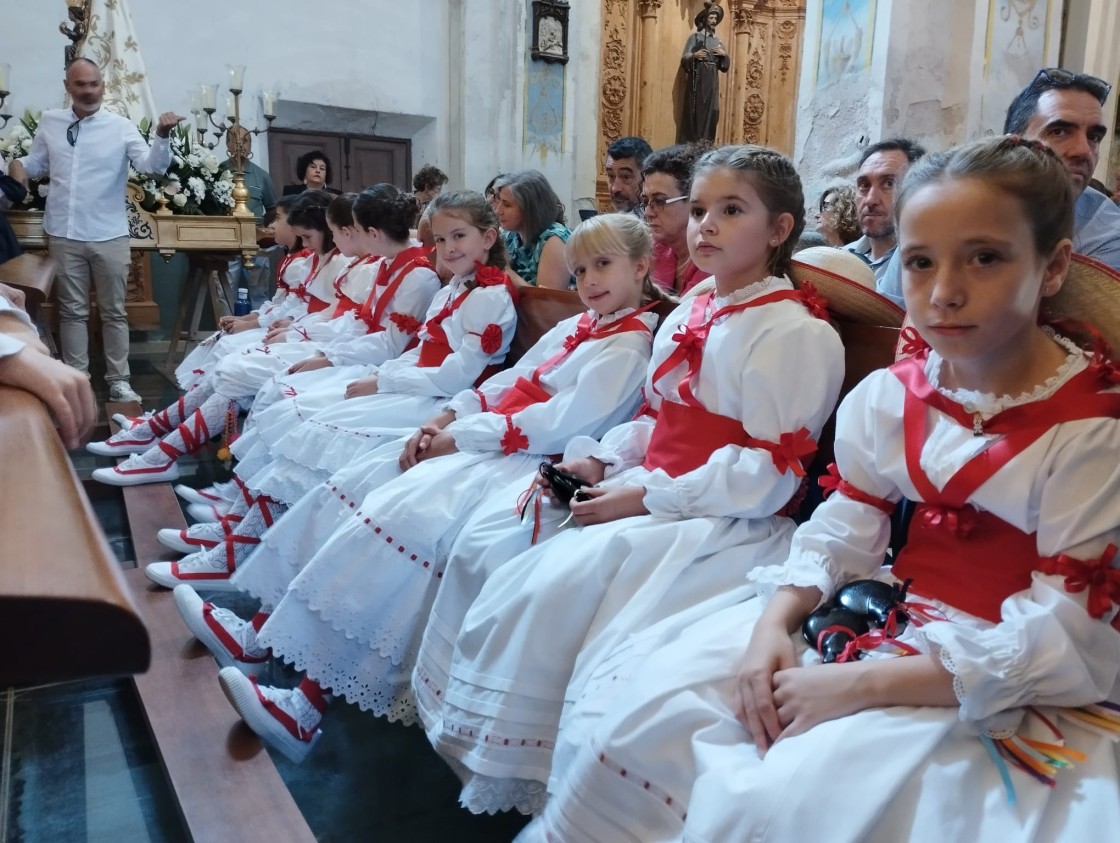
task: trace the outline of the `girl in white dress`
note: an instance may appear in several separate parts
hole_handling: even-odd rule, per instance
[[[442,579],[447,550],[478,498],[534,471],[576,434],[596,436],[635,415],[657,316],[649,311],[659,296],[648,275],[652,244],[647,227],[633,215],[602,215],[582,225],[567,243],[567,258],[588,312],[562,321],[537,342],[516,365],[446,403],[448,408],[405,442],[383,448],[366,465],[381,482],[342,522],[298,577],[260,632],[258,643],[308,674],[296,691],[256,687],[235,667],[222,673],[222,682],[248,724],[290,755],[302,758],[318,736],[318,712],[291,699],[324,699],[323,687],[378,715],[409,724],[417,719],[410,689],[412,663],[429,608]],[[191,628],[222,657],[222,639],[203,623],[205,608],[200,601],[185,615]],[[259,553],[234,577],[237,582],[276,578],[271,559]],[[314,711],[314,722],[283,720],[275,712]],[[177,588],[176,598],[183,609],[185,595]]]
[[[1115,603],[1118,598],[1120,399],[1116,366],[1101,341],[1091,355],[1039,322],[1039,310],[1094,322],[1098,339],[1120,343],[1120,277],[1091,262],[1070,266],[1074,198],[1061,161],[1042,145],[1010,136],[969,143],[914,165],[896,202],[905,299],[914,326],[931,349],[866,378],[844,401],[838,418],[832,495],[797,532],[786,564],[752,572],[764,599],[744,602],[679,630],[651,628],[603,663],[604,670],[647,655],[632,681],[607,701],[584,699],[575,706],[607,713],[596,723],[583,722],[575,745],[562,738],[545,811],[526,831],[523,839],[573,841],[1045,841],[1095,839],[1120,826],[1120,780],[1113,734],[1120,649]],[[870,578],[912,580],[903,617],[856,639],[836,663],[827,664],[802,640],[801,623],[847,583]],[[880,572],[890,533],[889,514],[902,497],[917,503],[906,544],[890,572]],[[1092,713],[1074,709],[1109,699]]]
[[[433,203],[433,227],[441,231],[445,265],[455,264],[453,281],[435,295],[419,333],[420,346],[378,366],[374,373],[347,384],[334,403],[275,439],[263,468],[243,480],[251,492],[244,495],[248,514],[218,545],[174,563],[155,563],[145,568],[149,577],[167,587],[190,581],[214,590],[236,590],[229,577],[263,533],[292,504],[329,475],[316,468],[317,460],[337,456],[352,465],[362,454],[408,434],[436,414],[451,395],[478,382],[504,359],[516,326],[516,312],[511,295],[512,283],[503,271],[505,252],[497,237],[495,216],[481,195],[469,192],[441,193]],[[296,456],[281,447],[293,437],[306,443]],[[180,576],[185,566],[189,577]]]
[[[614,635],[734,588],[749,568],[784,558],[794,525],[784,512],[799,489],[818,436],[838,397],[843,375],[843,352],[838,333],[822,318],[824,311],[786,278],[793,246],[804,224],[801,183],[790,161],[773,150],[745,145],[711,151],[698,161],[691,189],[689,242],[696,265],[714,277],[714,290],[686,300],[666,321],[677,330],[661,331],[656,339],[645,387],[652,414],[609,431],[600,443],[582,436],[569,443],[559,467],[592,484],[587,500],[572,502],[571,513],[581,528],[562,531],[512,560],[501,552],[511,545],[485,546],[494,534],[493,524],[467,524],[451,554],[451,566],[461,566],[477,596],[464,619],[451,630],[454,652],[424,642],[430,656],[419,661],[413,684],[429,739],[465,782],[462,803],[472,811],[533,810],[542,801],[565,690],[581,648],[607,645]],[[712,564],[716,554],[730,546],[737,552]],[[618,619],[609,636],[600,637],[609,621]]]
[[[297,363],[265,384],[256,396],[243,432],[230,449],[239,460],[232,483],[241,491],[219,523],[200,523],[184,530],[160,530],[159,540],[170,548],[190,553],[226,542],[234,563],[251,549],[276,512],[264,518],[266,505],[244,482],[273,461],[272,445],[285,433],[321,409],[344,400],[348,385],[373,373],[382,364],[401,355],[416,343],[417,331],[441,284],[428,261],[428,251],[409,238],[409,224],[415,212],[415,199],[391,185],[383,184],[364,190],[355,200],[353,214],[363,251],[383,257],[372,267],[367,294],[355,301],[344,295],[338,306],[346,311],[342,317],[309,328],[312,339],[320,340],[320,334],[335,324],[341,325],[336,341],[322,344],[320,352]],[[244,518],[253,507],[259,510],[257,518]]]
[[[313,316],[300,324],[275,323],[260,344],[223,357],[214,369],[180,399],[160,413],[114,435],[108,440],[87,446],[94,454],[133,455],[119,465],[95,470],[91,476],[100,482],[121,486],[173,480],[178,478],[177,457],[196,451],[235,422],[237,400],[250,399],[267,379],[306,357],[314,346],[307,332],[313,323],[338,316],[338,309],[329,309],[328,301],[335,301],[340,293],[335,281],[366,261],[354,236],[352,212],[353,194],[337,197],[326,208],[314,197],[293,204],[289,221],[295,233],[314,248],[313,266],[303,285],[309,290],[318,289],[307,308]],[[356,278],[368,280],[368,272],[355,273]],[[332,291],[329,295],[320,291],[325,287]]]

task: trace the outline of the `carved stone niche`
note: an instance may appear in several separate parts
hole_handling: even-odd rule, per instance
[[[533,42],[530,55],[536,60],[565,64],[568,62],[568,37],[570,5],[566,0],[533,0]]]

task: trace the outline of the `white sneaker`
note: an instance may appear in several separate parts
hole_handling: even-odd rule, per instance
[[[133,390],[127,381],[115,381],[109,385],[109,401],[122,403],[131,402],[142,403],[141,396]]]
[[[190,554],[202,549],[207,549],[215,546],[223,540],[226,533],[222,524],[215,522],[207,522],[193,525],[186,529],[165,528],[158,531],[157,540],[166,547],[184,553]]]
[[[214,487],[210,487],[202,489],[196,489],[192,487],[180,484],[174,487],[175,494],[189,504],[206,504],[208,505],[226,502],[221,495],[214,491]]]
[[[257,633],[251,622],[243,620],[231,611],[217,607],[202,600],[190,585],[182,584],[176,586],[173,593],[176,606],[187,626],[195,636],[214,656],[221,667],[236,667],[248,676],[270,658],[270,650],[260,647],[257,641]]]
[[[190,554],[175,562],[156,562],[148,564],[145,568],[145,575],[155,583],[169,589],[183,583],[189,584],[201,589],[218,592],[234,592],[239,590],[230,580],[231,574],[226,563],[224,551],[220,549],[216,551],[201,551]]]
[[[259,686],[235,667],[226,667],[219,672],[219,680],[226,696],[247,725],[261,738],[280,751],[290,760],[296,763],[302,762],[323,734],[319,728],[322,716],[299,689],[288,690]]]
[[[223,502],[218,504],[204,503],[196,503],[188,505],[187,512],[191,518],[200,523],[217,522],[226,515],[227,515],[231,507]]]
[[[176,461],[168,458],[160,452],[160,457],[167,461],[163,463],[153,464],[145,460],[143,454],[134,454],[116,467],[95,469],[90,476],[96,481],[117,486],[129,486],[171,481],[179,478],[179,471]]]
[[[145,452],[153,446],[158,440],[149,428],[145,427],[141,430],[137,430],[139,423],[126,429],[122,426],[121,430],[106,440],[88,443],[86,447],[89,452],[99,455],[121,457]]]
[[[112,421],[116,423],[120,431],[127,431],[149,420],[153,412],[149,412],[140,417],[131,417],[121,413],[116,413],[111,416]]]

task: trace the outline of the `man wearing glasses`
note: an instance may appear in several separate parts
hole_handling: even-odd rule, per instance
[[[129,383],[129,341],[125,302],[127,276],[131,258],[126,215],[125,189],[129,162],[139,173],[162,174],[171,162],[169,132],[183,118],[171,112],[161,114],[155,129],[156,138],[150,149],[136,127],[127,119],[101,108],[105,88],[98,66],[82,57],[69,64],[63,86],[73,102],[71,108],[44,111],[29,155],[13,162],[9,174],[26,185],[28,178],[51,178],[43,224],[49,239],[49,253],[58,265],[58,293],[61,348],[64,362],[88,375],[88,330],[90,281],[92,276],[101,317],[110,401],[140,401]]]
[[[1073,252],[1087,256],[1120,271],[1120,209],[1104,194],[1090,187],[1089,183],[1098,162],[1101,143],[1107,132],[1103,117],[1103,106],[1111,90],[1111,85],[1095,77],[1058,68],[1041,69],[1032,82],[1015,97],[1008,110],[1003,132],[1039,141],[1047,146],[1061,158],[1071,178],[1076,194]],[[900,261],[895,256],[879,286],[879,291],[902,305]]]

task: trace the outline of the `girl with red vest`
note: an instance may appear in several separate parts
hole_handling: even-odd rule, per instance
[[[231,446],[239,460],[234,479],[240,493],[220,520],[196,524],[184,530],[160,530],[160,542],[193,556],[175,563],[156,563],[147,569],[150,578],[170,588],[182,581],[196,581],[214,568],[227,574],[254,547],[260,536],[284,510],[288,501],[297,501],[302,494],[282,491],[254,477],[276,461],[272,448],[281,437],[317,411],[343,400],[348,384],[370,374],[387,361],[395,359],[416,343],[417,327],[439,288],[439,281],[427,259],[426,250],[410,239],[408,225],[414,213],[414,199],[393,186],[385,183],[363,191],[353,203],[354,228],[337,232],[340,244],[346,237],[357,237],[359,252],[382,255],[366,268],[366,283],[350,288],[343,279],[333,319],[306,329],[321,351],[272,378],[257,394],[244,432]],[[258,491],[262,482],[271,489],[267,496]],[[331,328],[336,339],[325,343]]]
[[[1120,342],[1120,279],[1104,267],[1070,260],[1074,196],[1060,160],[1041,144],[1011,136],[981,140],[932,156],[911,168],[896,203],[905,300],[917,333],[908,333],[908,350],[918,354],[862,381],[843,402],[838,416],[831,496],[797,532],[786,564],[752,572],[762,598],[735,605],[668,636],[655,629],[630,645],[629,660],[647,657],[581,744],[557,756],[547,809],[524,839],[598,840],[1044,841],[1090,839],[1120,825],[1118,761],[1114,741],[1120,649],[1115,603],[1120,597],[1120,471],[1120,380],[1105,343]],[[917,503],[906,544],[890,570],[881,570],[891,531],[889,514],[903,497]],[[839,614],[807,644],[801,630],[809,614],[838,602],[858,609],[867,633]],[[1096,347],[1088,354],[1070,339],[1071,324],[1046,320],[1071,315],[1095,325]],[[839,631],[845,644],[832,664],[822,664],[814,645]],[[843,595],[872,595],[869,578],[896,585],[861,606]]]
[[[575,435],[599,435],[635,414],[657,319],[649,310],[659,297],[649,277],[651,242],[647,228],[634,215],[599,216],[580,227],[566,245],[567,259],[588,312],[563,321],[543,336],[517,364],[447,402],[446,409],[413,436],[381,448],[362,461],[370,493],[354,507],[332,503],[316,514],[317,521],[334,514],[335,528],[287,590],[295,571],[262,551],[236,572],[232,582],[256,594],[268,594],[276,609],[260,631],[257,645],[307,671],[298,690],[254,687],[239,670],[248,665],[221,642],[236,635],[236,625],[217,633],[213,611],[177,588],[176,599],[193,631],[216,650],[220,661],[237,663],[221,679],[248,724],[297,759],[307,752],[318,735],[318,709],[327,688],[375,714],[408,724],[416,721],[409,678],[425,620],[443,576],[446,553],[477,500],[534,470]],[[304,710],[314,712],[314,723],[297,715]]]
[[[645,415],[609,431],[600,441],[580,436],[568,443],[559,467],[591,484],[584,499],[571,502],[571,514],[578,527],[558,532],[560,507],[541,507],[541,536],[551,536],[534,548],[514,512],[513,489],[484,502],[460,533],[447,564],[459,577],[444,602],[445,582],[429,622],[412,682],[430,741],[464,780],[463,802],[471,811],[532,810],[541,802],[566,689],[581,648],[606,646],[615,635],[736,587],[749,568],[783,558],[795,524],[782,514],[798,491],[819,434],[838,397],[843,375],[843,352],[837,332],[822,318],[823,308],[795,288],[787,276],[792,248],[805,222],[801,183],[790,161],[774,150],[744,145],[710,151],[697,162],[690,197],[689,248],[697,266],[714,277],[714,288],[680,303],[656,338],[644,388],[649,407]],[[713,555],[732,546],[734,557],[711,565]],[[604,639],[600,634],[616,615],[624,621]]]

